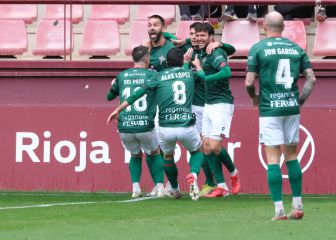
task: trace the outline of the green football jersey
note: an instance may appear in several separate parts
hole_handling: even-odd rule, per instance
[[[198,78],[195,79],[195,84],[194,95],[192,105],[199,106],[204,106],[205,104],[205,90],[204,81]],[[180,48],[184,50],[184,52],[187,52],[189,48],[193,48],[194,47],[190,44],[184,44],[186,45],[182,45]],[[193,50],[192,61],[194,60],[196,55],[200,54],[200,50],[196,49]],[[197,72],[196,71],[195,67],[191,64],[190,65],[190,70],[192,70],[193,72]]]
[[[159,126],[164,127],[184,127],[192,125],[195,123],[192,112],[192,101],[194,89],[194,76],[191,70],[178,67],[173,67],[175,68],[170,68],[156,74],[156,76],[151,79],[145,84],[144,88],[147,93],[151,91],[156,91],[156,101],[158,105],[159,109]]]
[[[260,90],[259,97],[259,110],[260,116],[279,116],[299,114],[299,93],[297,85],[297,81],[301,72],[306,69],[311,67],[309,59],[306,53],[296,44],[285,38],[277,37],[275,38],[267,38],[255,44],[251,49],[248,58],[248,71],[257,73],[259,77],[259,86]]]
[[[229,82],[229,78],[223,78],[222,80],[216,81],[205,81],[205,103],[208,104],[226,103],[233,104],[234,100],[230,89]],[[215,74],[220,71],[223,67],[227,66],[227,55],[223,49],[217,48],[208,56],[204,51],[198,56],[201,62],[202,67],[206,75],[210,75]]]
[[[167,55],[170,49],[175,48],[175,47],[173,43],[167,40],[166,40],[163,46],[156,47],[152,47],[151,51],[150,52],[150,68],[157,71],[161,71],[167,68],[168,68],[167,61]]]
[[[151,131],[154,127],[154,122],[156,111],[155,92],[150,92],[143,96],[131,105],[127,107],[125,111],[120,112],[118,123],[118,128],[119,132],[124,133],[137,133]],[[120,103],[121,103],[128,97],[137,89],[143,86],[144,83],[154,75],[157,74],[150,70],[143,68],[132,68],[126,70],[122,72],[117,76],[115,81],[112,85],[111,91],[115,92],[115,95],[119,95]]]

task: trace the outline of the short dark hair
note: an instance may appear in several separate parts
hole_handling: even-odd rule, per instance
[[[164,18],[159,15],[155,14],[150,16],[149,15],[148,19],[153,19],[151,18],[159,19],[162,25],[162,26],[166,26],[166,24]]]
[[[202,24],[198,26],[196,30],[195,28],[196,32],[207,32],[209,36],[212,35],[214,35],[215,34],[214,29],[209,23],[205,22],[204,23],[200,23]]]
[[[149,48],[145,46],[139,46],[135,47],[132,51],[132,57],[134,62],[140,62],[143,58],[145,56],[148,54],[149,54]]]
[[[171,49],[170,49],[167,55],[167,63],[169,67],[181,67],[183,66],[184,56],[183,58],[184,52],[181,48],[173,48]]]
[[[190,29],[195,29],[196,31],[201,24],[202,26],[202,22],[195,22],[190,25]]]

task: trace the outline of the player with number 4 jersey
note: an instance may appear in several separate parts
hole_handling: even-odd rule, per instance
[[[302,172],[297,157],[297,144],[299,140],[300,108],[311,93],[316,80],[307,54],[296,44],[281,36],[284,29],[284,21],[282,15],[277,12],[271,12],[265,16],[265,21],[263,26],[266,34],[266,38],[252,46],[248,58],[248,70],[245,82],[248,93],[252,100],[254,105],[259,107],[259,142],[264,145],[268,163],[267,178],[269,188],[275,208],[275,215],[272,220],[302,219],[304,215],[302,201]],[[290,184],[293,195],[292,210],[287,216],[285,213],[282,198],[282,176],[280,166],[280,158],[282,154],[284,155]],[[299,93],[297,82],[301,73],[307,78],[300,96]],[[260,90],[257,94],[253,83],[258,76],[259,80],[259,86]]]

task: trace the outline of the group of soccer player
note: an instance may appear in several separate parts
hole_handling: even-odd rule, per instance
[[[229,136],[230,128],[234,110],[234,101],[228,81],[232,75],[228,62],[228,56],[235,52],[234,46],[214,41],[214,28],[208,23],[195,22],[190,27],[190,37],[185,40],[178,40],[172,35],[163,32],[165,21],[161,16],[153,15],[148,19],[148,32],[150,41],[133,49],[132,56],[135,66],[122,72],[112,81],[112,86],[107,97],[109,101],[119,96],[121,104],[108,116],[107,123],[114,119],[118,120],[118,129],[123,146],[131,153],[129,166],[132,183],[132,197],[141,197],[140,181],[143,151],[146,155],[146,161],[155,186],[150,195],[158,197],[172,196],[177,199],[181,197],[178,179],[178,170],[174,160],[175,143],[179,141],[190,154],[189,164],[190,170],[186,178],[190,188],[191,200],[198,200],[200,196],[211,198],[229,196],[230,191],[225,181],[222,165],[230,172],[232,185],[231,194],[238,194],[241,189],[238,171],[226,149],[222,145],[222,141]],[[280,36],[284,28],[282,16],[275,11],[266,15],[264,26],[266,38],[253,46],[250,50],[246,80],[247,91],[255,106],[259,106],[260,120],[260,143],[264,144],[268,162],[268,184],[275,207],[275,215],[273,220],[300,219],[303,217],[302,198],[302,174],[296,154],[299,133],[300,107],[309,96],[316,80],[308,58],[304,51],[294,43]],[[282,200],[282,180],[280,166],[280,155],[284,154],[293,196],[293,210],[286,216]],[[300,72],[304,74],[306,81],[299,97],[297,84]],[[207,181],[199,191],[197,178],[202,168]],[[256,93],[254,82],[258,76],[260,92]],[[166,188],[164,186],[164,172],[168,180]],[[158,114],[158,127],[154,119]]]

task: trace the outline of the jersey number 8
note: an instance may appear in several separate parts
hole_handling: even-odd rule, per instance
[[[173,90],[174,94],[173,98],[175,103],[181,105],[185,103],[186,101],[185,85],[184,82],[180,81],[175,81],[172,85]]]

